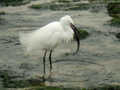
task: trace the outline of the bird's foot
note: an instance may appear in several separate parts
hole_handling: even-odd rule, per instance
[[[51,71],[48,77],[48,80],[50,81],[54,81],[53,80],[52,78],[53,74]]]
[[[43,83],[45,80],[45,75],[41,76],[42,75],[37,75],[35,76],[39,79],[42,79]]]
[[[45,76],[44,74],[42,77],[43,82],[45,82],[46,81]]]

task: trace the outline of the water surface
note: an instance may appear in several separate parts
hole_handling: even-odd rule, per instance
[[[120,70],[120,66],[119,68],[120,63],[119,58],[120,60],[120,43],[118,39],[113,35],[118,32],[119,32],[119,28],[117,27],[110,26],[108,22],[112,18],[107,14],[106,10],[101,10],[100,12],[94,13],[96,12],[91,12],[91,10],[92,9],[79,11],[80,10],[74,11],[62,11],[40,10],[36,10],[28,8],[27,7],[28,5],[17,7],[4,7],[0,9],[3,10],[8,14],[1,16],[2,20],[1,24],[0,25],[0,58],[0,71],[5,70],[12,71],[16,72],[12,75],[21,76],[20,79],[32,78],[36,78],[37,75],[42,75],[43,71],[42,60],[42,56],[40,56],[40,59],[36,59],[36,57],[32,57],[32,58],[24,55],[21,45],[19,45],[18,36],[19,32],[35,30],[53,21],[57,20],[61,17],[67,14],[72,16],[77,26],[88,31],[90,35],[87,39],[83,40],[81,40],[81,44],[79,53],[78,54],[74,56],[70,55],[65,57],[64,53],[71,50],[69,49],[71,48],[61,48],[61,52],[59,51],[56,50],[53,54],[53,71],[52,80],[48,80],[44,83],[47,85],[55,86],[74,87],[93,87],[101,85],[109,84],[120,83],[120,77],[119,79]],[[49,75],[49,63],[47,60],[47,75]],[[0,86],[3,87],[2,82],[0,82]],[[73,45],[73,50],[75,47],[75,45]],[[62,54],[60,53],[65,52]]]

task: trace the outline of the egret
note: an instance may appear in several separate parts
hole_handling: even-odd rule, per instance
[[[26,34],[20,35],[20,41],[21,43],[25,48],[27,52],[31,52],[35,50],[42,50],[44,53],[43,58],[43,62],[44,76],[46,72],[45,71],[45,67],[46,55],[49,51],[49,56],[50,70],[51,73],[52,69],[52,63],[51,58],[53,50],[60,44],[64,42],[68,42],[72,40],[78,41],[77,42],[77,49],[75,53],[73,54],[76,54],[79,50],[79,46],[80,42],[79,37],[79,32],[77,28],[76,28],[72,19],[71,16],[67,15],[66,15],[62,17],[61,17],[59,21],[55,21],[48,24],[42,27],[41,28],[31,32],[28,34]]]

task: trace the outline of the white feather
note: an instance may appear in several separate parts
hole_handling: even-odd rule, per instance
[[[29,33],[24,33],[20,34],[20,41],[26,52],[30,54],[35,54],[33,53],[37,52],[45,50],[49,50],[54,49],[59,45],[67,42],[67,43],[73,39],[73,31],[70,26],[70,23],[74,23],[73,22],[70,16],[67,15],[63,17],[58,21],[52,22],[47,25],[44,26],[39,29],[36,30]]]

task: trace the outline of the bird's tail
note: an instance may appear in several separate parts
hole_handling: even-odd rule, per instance
[[[29,53],[28,48],[28,46],[27,48],[28,44],[28,37],[29,39],[28,34],[24,33],[19,33],[19,40],[22,47],[25,53],[23,54],[28,55],[28,51]]]

